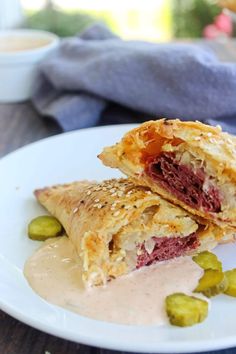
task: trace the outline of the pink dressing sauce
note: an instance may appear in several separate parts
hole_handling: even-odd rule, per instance
[[[189,295],[197,285],[199,280],[203,273],[202,269],[198,265],[192,261],[191,257],[183,257],[142,268],[131,273],[111,281],[106,286],[84,289],[81,278],[81,267],[73,245],[66,236],[61,238],[53,239],[46,241],[27,261],[25,265],[24,273],[29,283],[36,293],[49,302],[55,304],[84,316],[99,320],[123,324],[142,325],[148,325],[152,324],[161,325],[168,322],[164,306],[164,301],[166,296],[175,292],[183,292]]]

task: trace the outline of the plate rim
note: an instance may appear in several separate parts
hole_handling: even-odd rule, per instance
[[[195,342],[187,341],[180,341],[181,345],[176,349],[176,342],[173,343],[169,342],[162,342],[158,343],[158,349],[157,347],[157,343],[149,346],[149,348],[145,348],[145,345],[136,347],[132,344],[124,344],[117,340],[109,341],[104,345],[101,339],[93,339],[82,336],[78,333],[77,337],[73,334],[64,335],[61,330],[55,329],[53,325],[47,325],[46,330],[41,321],[31,320],[26,316],[19,313],[10,308],[6,305],[2,306],[1,297],[0,299],[0,307],[4,312],[27,325],[43,332],[44,333],[51,335],[80,344],[104,349],[113,350],[124,351],[132,353],[157,353],[157,348],[159,354],[167,354],[196,353],[207,352],[205,351],[223,350],[235,347],[236,343],[236,336],[227,337],[227,339],[211,340],[213,341],[203,340],[197,348]],[[97,322],[98,325],[104,322],[88,318],[90,321]],[[71,313],[69,310],[63,309],[66,313]],[[51,306],[58,308],[59,307],[50,303]],[[115,326],[124,326],[117,324],[111,324]],[[77,315],[78,316],[83,318],[83,316]],[[168,343],[168,350],[166,347]],[[107,321],[106,323],[110,325]]]
[[[65,136],[74,135],[75,135],[81,132],[84,132],[96,130],[101,130],[104,128],[121,127],[126,127],[130,126],[131,129],[136,127],[140,124],[136,123],[127,123],[123,124],[117,124],[105,125],[90,127],[85,128],[77,129],[70,131],[63,132],[48,136],[26,144],[11,151],[0,157],[0,162],[5,159],[9,157],[33,146],[40,145],[41,143],[60,138]]]

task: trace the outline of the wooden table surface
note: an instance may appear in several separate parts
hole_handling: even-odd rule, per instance
[[[0,310],[0,354],[42,354],[46,353],[55,354],[104,354],[119,353],[103,349],[94,348],[66,341],[34,329],[14,319]],[[48,120],[42,119],[34,110],[30,103],[24,103],[22,104],[0,104],[0,157],[22,146],[45,137],[61,133],[60,128]],[[223,61],[236,61],[236,41],[235,41],[217,42],[207,42],[206,45],[210,46]],[[222,351],[220,353],[229,354],[236,353],[236,348]],[[230,314],[226,314],[228,317]]]

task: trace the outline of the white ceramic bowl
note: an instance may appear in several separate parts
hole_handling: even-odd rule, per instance
[[[0,31],[0,102],[18,102],[26,100],[30,98],[32,94],[32,89],[36,79],[38,66],[41,60],[45,58],[50,52],[56,48],[59,42],[59,39],[56,35],[49,32],[36,30],[19,29],[19,30]]]

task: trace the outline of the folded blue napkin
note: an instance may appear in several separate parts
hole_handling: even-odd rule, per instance
[[[236,134],[236,63],[221,63],[211,51],[199,45],[181,44],[159,44],[140,41],[125,41],[116,36],[105,27],[101,25],[95,25],[86,30],[80,37],[69,38],[62,41],[56,52],[41,64],[39,77],[32,99],[33,104],[42,116],[52,117],[61,127],[65,131],[102,124],[139,122],[154,117],[180,118],[186,120],[198,120],[211,124],[221,124],[224,129]]]

